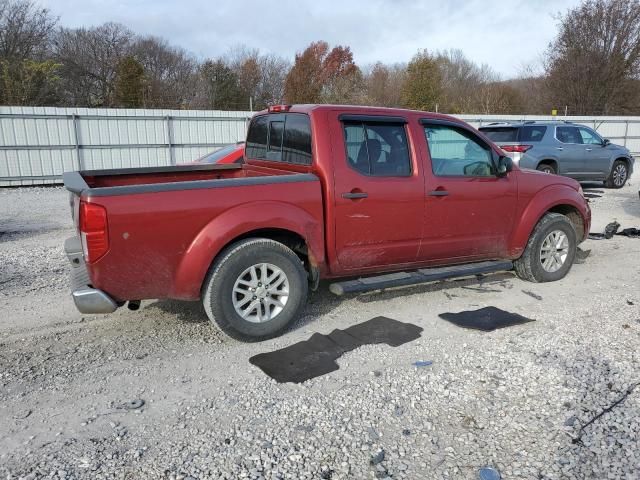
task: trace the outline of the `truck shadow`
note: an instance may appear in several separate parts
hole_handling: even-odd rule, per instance
[[[174,315],[179,322],[191,324],[206,323],[209,321],[201,301],[185,301],[162,299],[163,300],[158,300],[145,307],[145,309],[157,309],[167,314]]]
[[[389,300],[442,291],[451,299],[459,295],[445,293],[448,290],[452,290],[456,288],[463,288],[472,293],[494,293],[513,288],[511,281],[515,278],[514,274],[509,272],[498,272],[498,273],[434,282],[358,294],[346,295],[340,297],[333,294],[329,291],[329,282],[321,282],[319,289],[311,294],[307,305],[300,319],[288,331],[293,331],[299,328],[307,326],[319,318],[330,313],[342,303],[352,300],[363,303],[372,304],[389,301]]]
[[[515,278],[513,274],[508,272],[497,273],[435,282],[344,296],[340,297],[333,294],[329,291],[329,282],[321,282],[319,289],[310,293],[307,304],[299,320],[292,325],[287,331],[291,332],[308,325],[331,312],[345,302],[353,300],[363,303],[372,304],[379,302],[384,302],[394,299],[443,291],[450,299],[460,295],[445,293],[449,290],[462,288],[472,294],[495,293],[513,288],[511,281]],[[200,324],[205,325],[209,321],[201,302],[197,301],[192,302],[173,300],[158,300],[145,306],[143,310],[150,311],[156,309],[175,318],[178,323],[195,325]]]

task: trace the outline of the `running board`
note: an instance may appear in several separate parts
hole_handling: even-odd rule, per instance
[[[357,293],[388,288],[411,285],[440,280],[493,272],[510,270],[514,267],[511,261],[488,261],[445,267],[420,269],[412,272],[400,272],[333,283],[329,287],[330,291],[335,294],[340,296],[348,293]]]

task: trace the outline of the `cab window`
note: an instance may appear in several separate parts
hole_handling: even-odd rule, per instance
[[[288,113],[286,114],[270,115],[268,114],[254,117],[249,128],[245,150],[245,156],[249,159],[258,159],[303,165],[312,165],[311,129],[309,117],[304,114]]]
[[[406,133],[404,123],[389,123],[348,121],[343,124],[347,157],[347,161],[350,167],[364,175],[388,177],[411,176],[411,164]]]
[[[424,124],[424,130],[430,154],[433,174],[437,176],[485,177],[495,176],[492,151],[490,147],[470,131],[458,126],[435,124]]]

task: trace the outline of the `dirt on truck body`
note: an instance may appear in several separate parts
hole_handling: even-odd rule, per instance
[[[134,309],[141,299],[162,298],[202,301],[209,318],[225,332],[237,338],[253,340],[276,336],[298,317],[309,292],[322,278],[335,280],[331,290],[340,294],[514,268],[521,278],[540,283],[565,277],[572,265],[577,245],[587,237],[591,213],[578,182],[567,178],[519,169],[497,146],[468,124],[446,115],[398,109],[320,105],[279,106],[257,113],[250,122],[243,165],[191,166],[123,170],[72,172],[65,174],[65,186],[70,190],[79,239],[67,241],[66,251],[77,273],[72,295],[80,312],[104,314],[130,301]]]

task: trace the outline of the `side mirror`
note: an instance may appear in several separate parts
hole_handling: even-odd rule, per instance
[[[604,139],[603,140],[602,146],[605,147],[609,145],[611,143],[609,139],[606,138]]]
[[[507,156],[502,156],[498,158],[497,175],[499,177],[503,177],[513,170],[513,162],[511,158]]]

